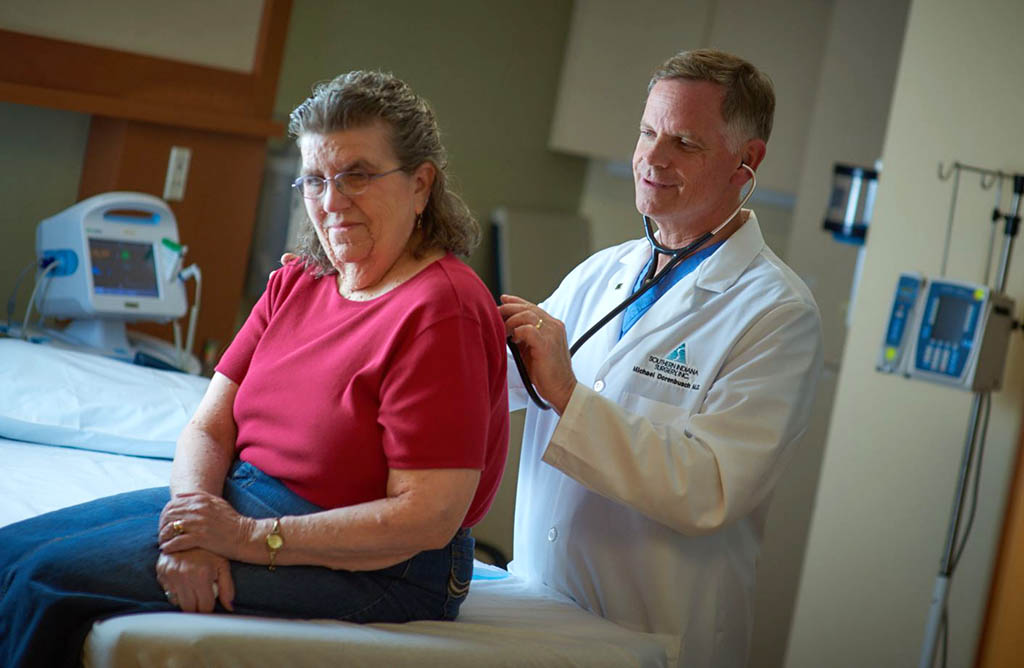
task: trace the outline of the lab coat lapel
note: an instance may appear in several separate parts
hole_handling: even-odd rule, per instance
[[[617,267],[612,271],[591,319],[587,324],[587,329],[617,306],[631,294],[633,284],[650,256],[650,248],[646,243],[638,244],[619,259]],[[619,339],[623,316],[621,312],[582,346],[577,356],[583,364],[579,371],[586,370],[589,375],[594,377],[605,374],[611,360],[617,359],[618,348],[623,343]],[[586,328],[577,333],[576,338],[583,335]],[[589,383],[592,378],[588,377],[585,382]]]
[[[722,247],[697,270],[696,287],[716,293],[722,293],[733,285],[763,249],[765,243],[754,212],[749,210],[745,210],[748,214],[748,219],[737,231],[726,240]]]

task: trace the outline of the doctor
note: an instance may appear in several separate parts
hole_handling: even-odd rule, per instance
[[[726,225],[643,298],[603,328],[570,359],[568,346],[592,325],[671,259],[640,239],[598,252],[571,272],[552,295],[539,306],[506,294],[499,308],[539,393],[555,410],[543,411],[528,403],[523,383],[510,363],[509,383],[512,408],[527,408],[515,513],[514,572],[564,593],[585,608],[629,628],[677,636],[680,666],[745,666],[753,623],[754,579],[766,513],[775,486],[807,422],[822,361],[819,312],[806,286],[765,244],[754,211],[739,208],[741,192],[765,156],[775,107],[771,81],[747,61],[715,50],[682,52],[664,63],[651,80],[633,160],[637,210],[653,221],[661,247],[682,248],[718,226]]]

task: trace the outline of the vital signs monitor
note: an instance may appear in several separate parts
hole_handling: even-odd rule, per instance
[[[176,221],[172,212],[163,200],[141,193],[111,192],[89,198],[41,222],[37,227],[36,250],[41,266],[50,267],[37,309],[46,316],[73,320],[63,332],[64,336],[90,346],[118,354],[131,351],[126,339],[124,323],[134,321],[166,322],[183,316],[187,309],[185,289],[179,277],[181,254]]]
[[[1014,300],[986,286],[943,278],[928,279],[917,273],[904,273],[899,277],[877,366],[879,371],[904,374],[909,377],[952,386],[974,392],[986,392],[1000,389],[1010,335],[1013,328]]]

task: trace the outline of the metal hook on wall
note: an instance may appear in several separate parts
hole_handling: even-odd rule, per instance
[[[940,177],[944,180],[948,179],[950,175],[955,175],[953,182],[947,222],[944,247],[940,271],[940,276],[945,277],[951,242],[952,229],[954,220],[960,182],[961,168],[961,164],[957,161],[955,161],[948,175],[943,178],[940,172]]]
[[[947,169],[944,163],[940,162],[938,166],[938,177],[942,182],[953,178],[946,230],[946,235],[940,272],[940,276],[945,276],[947,266],[961,174],[966,171],[978,173],[980,177],[980,187],[984,190],[990,190],[996,184],[995,205],[992,216],[993,230],[990,237],[989,256],[986,266],[986,281],[991,268],[992,254],[992,245],[994,241],[994,224],[1000,217],[999,207],[1001,201],[1003,181],[1016,178],[1016,175],[997,169],[989,169],[968,164],[954,160]]]
[[[944,171],[944,164],[940,161],[938,165],[938,178],[943,181],[947,180],[952,176],[953,172],[957,170],[959,166],[959,162],[955,161],[951,164],[948,171]]]

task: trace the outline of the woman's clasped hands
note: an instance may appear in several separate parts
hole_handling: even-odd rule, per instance
[[[229,559],[240,559],[245,547],[250,545],[257,520],[239,515],[223,498],[204,492],[175,494],[161,512],[157,537],[161,553],[157,563],[157,577],[169,602],[187,612],[212,612],[218,599],[226,610],[233,610],[234,588]]]

